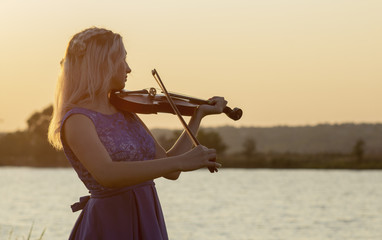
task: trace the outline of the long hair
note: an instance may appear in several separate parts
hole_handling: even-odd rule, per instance
[[[99,96],[107,94],[110,88],[110,82],[116,71],[120,60],[124,60],[125,51],[121,36],[105,29],[93,27],[85,30],[73,36],[68,45],[65,56],[61,62],[61,70],[56,87],[55,100],[53,107],[53,115],[49,126],[48,137],[49,142],[57,149],[62,149],[60,130],[64,115],[71,109],[75,107],[91,103]]]

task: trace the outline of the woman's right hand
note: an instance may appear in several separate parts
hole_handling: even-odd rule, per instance
[[[208,149],[207,147],[200,145],[199,145],[184,154],[184,158],[181,162],[181,171],[191,171],[206,167],[211,168],[217,168],[221,167],[221,164],[217,163],[216,160],[216,150],[214,149]]]

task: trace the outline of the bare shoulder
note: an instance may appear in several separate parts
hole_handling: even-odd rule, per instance
[[[91,123],[93,125],[92,121],[86,116],[82,114],[72,114],[66,119],[65,124],[66,126],[73,127],[78,125],[87,124]]]
[[[63,126],[64,134],[65,139],[69,142],[73,141],[74,140],[79,140],[79,138],[84,138],[84,137],[93,135],[95,132],[95,127],[91,119],[90,119],[86,116],[82,114],[73,114],[67,118]]]

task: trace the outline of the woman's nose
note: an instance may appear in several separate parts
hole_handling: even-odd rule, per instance
[[[126,72],[129,73],[131,72],[131,70],[128,64],[126,62]]]

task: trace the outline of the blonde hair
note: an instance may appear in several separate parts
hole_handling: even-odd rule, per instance
[[[63,117],[72,108],[94,102],[96,97],[108,93],[111,80],[117,69],[119,61],[123,61],[125,57],[125,51],[121,36],[105,29],[93,27],[82,31],[73,36],[68,45],[65,56],[61,62],[61,72],[59,76],[56,88],[55,101],[53,107],[53,115],[49,126],[48,137],[49,142],[57,149],[62,149],[60,130]]]

